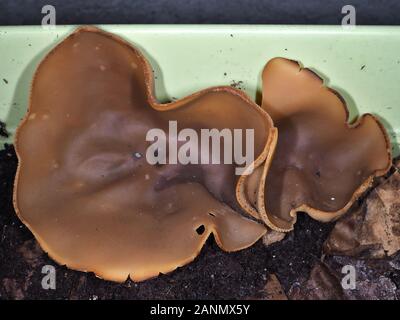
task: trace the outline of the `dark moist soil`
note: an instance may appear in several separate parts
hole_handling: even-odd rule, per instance
[[[227,253],[220,250],[211,236],[195,261],[167,275],[139,283],[128,281],[124,285],[98,279],[93,274],[74,271],[58,265],[41,250],[30,231],[17,218],[12,205],[12,195],[13,183],[17,165],[17,160],[13,146],[7,145],[0,153],[0,299],[172,299],[233,299],[262,298],[268,274],[275,273],[287,293],[293,283],[307,278],[312,268],[321,257],[322,245],[333,225],[316,222],[304,215],[300,215],[294,232],[289,233],[284,240],[267,247],[260,241],[250,248],[234,253]],[[46,290],[42,288],[41,281],[44,276],[41,272],[44,265],[53,265],[56,269],[56,290]]]

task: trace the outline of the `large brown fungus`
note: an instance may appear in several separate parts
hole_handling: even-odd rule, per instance
[[[116,281],[125,281],[128,276],[138,281],[169,272],[193,260],[211,232],[222,249],[232,251],[248,247],[260,238],[266,230],[262,225],[239,214],[244,175],[235,176],[235,163],[208,165],[149,164],[145,155],[150,142],[146,141],[146,132],[155,127],[168,132],[169,121],[177,121],[177,128],[254,129],[254,168],[262,165],[276,138],[276,130],[267,114],[238,90],[227,87],[210,88],[175,102],[160,104],[154,99],[152,69],[138,50],[119,38],[91,27],[84,27],[78,29],[48,54],[37,69],[32,86],[28,113],[17,132],[16,145],[19,163],[14,192],[14,204],[18,215],[34,234],[45,251],[58,262],[74,269],[94,272],[100,277]]]
[[[253,215],[260,218],[270,227],[279,231],[288,231],[292,229],[296,219],[296,212],[305,212],[314,218],[323,221],[330,221],[342,215],[351,205],[371,184],[374,177],[385,174],[391,166],[391,154],[390,145],[386,132],[376,117],[370,114],[365,114],[352,124],[348,124],[348,111],[343,98],[335,91],[323,85],[322,79],[311,70],[302,68],[297,62],[281,58],[276,58],[268,62],[262,74],[263,86],[262,108],[269,113],[278,129],[279,135],[274,155],[269,155],[263,170],[257,169],[246,184],[260,187],[256,197],[247,197],[249,203],[253,203],[256,210],[251,211]],[[262,179],[260,184],[253,182]]]

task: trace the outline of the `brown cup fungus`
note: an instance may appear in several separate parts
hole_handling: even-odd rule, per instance
[[[297,212],[305,212],[315,219],[322,221],[331,221],[345,213],[352,204],[371,184],[374,177],[385,174],[391,166],[391,152],[389,140],[383,127],[376,117],[370,114],[365,114],[352,124],[348,123],[349,114],[344,99],[335,91],[323,85],[322,79],[311,70],[302,68],[296,61],[279,58],[275,58],[268,62],[262,73],[262,107],[272,118],[279,134],[274,156],[269,154],[263,170],[259,168],[248,179],[247,184],[260,187],[256,196],[247,196],[247,202],[252,203],[255,209],[251,211],[254,216],[260,218],[271,228],[278,231],[290,231],[295,223]]]
[[[140,52],[122,39],[92,27],[83,27],[74,32],[49,53],[37,69],[32,85],[28,113],[18,129],[15,142],[19,163],[14,192],[14,206],[19,217],[27,225],[46,252],[59,263],[76,270],[91,271],[101,278],[122,282],[129,277],[137,282],[169,272],[194,260],[211,232],[220,247],[229,252],[249,247],[267,231],[264,226],[239,214],[241,203],[245,203],[243,189],[244,176],[235,175],[235,164],[186,165],[178,164],[150,164],[146,159],[146,151],[150,144],[146,139],[146,133],[154,127],[168,132],[169,121],[176,121],[179,130],[186,128],[201,129],[254,129],[254,167],[262,166],[276,138],[276,131],[269,116],[243,93],[229,87],[216,87],[201,91],[175,102],[160,104],[154,99],[152,69]]]
[[[342,215],[370,185],[374,177],[385,174],[392,163],[389,141],[383,127],[373,115],[367,114],[348,125],[348,111],[344,101],[337,92],[324,86],[321,79],[312,71],[300,68],[297,62],[280,58],[272,59],[263,70],[263,92],[262,109],[240,91],[229,87],[210,88],[173,102],[160,105],[154,97],[152,69],[140,52],[122,39],[92,27],[78,29],[48,54],[36,71],[31,90],[29,110],[17,131],[15,143],[19,162],[14,191],[14,204],[17,214],[33,233],[45,251],[59,263],[74,269],[95,272],[99,277],[121,282],[129,278],[138,281],[169,272],[194,260],[211,232],[220,247],[229,252],[249,247],[267,231],[264,226],[241,215],[243,211],[262,221],[277,232],[292,230],[298,212],[302,211],[321,221],[330,221]],[[169,133],[171,121],[176,124],[177,131],[164,137],[167,148],[166,159],[174,152],[171,146],[186,147],[185,152],[199,142],[182,140],[176,132],[190,128],[200,136],[203,129],[226,130],[254,130],[252,174],[237,174],[238,161],[227,162],[220,144],[221,163],[201,164],[204,153],[216,151],[202,148],[194,157],[199,163],[180,163],[176,161],[155,164],[148,161],[147,153],[150,146],[147,135],[154,128]],[[248,140],[241,143],[241,151],[247,150]]]

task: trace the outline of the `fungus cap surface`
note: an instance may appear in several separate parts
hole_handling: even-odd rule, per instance
[[[261,218],[272,228],[279,231],[290,231],[295,223],[297,212],[304,212],[321,221],[330,221],[342,215],[351,205],[371,184],[374,176],[384,175],[389,169],[391,164],[391,152],[389,140],[383,126],[376,117],[370,114],[363,115],[352,124],[348,124],[348,112],[344,99],[335,91],[323,85],[322,79],[311,70],[301,68],[298,62],[281,58],[275,58],[268,62],[262,73],[262,106],[272,118],[279,133],[276,149],[269,154],[263,170],[259,167],[248,180],[261,180],[261,183],[252,183],[259,186],[257,197],[252,199],[256,208],[254,216]]]
[[[254,167],[262,165],[269,150],[275,129],[268,115],[239,91],[228,87],[210,88],[169,104],[158,104],[153,95],[153,81],[151,67],[138,50],[119,38],[92,27],[83,27],[74,32],[49,53],[37,69],[32,86],[28,113],[18,129],[16,137],[16,147],[19,163],[14,192],[14,206],[19,217],[32,231],[44,250],[59,263],[74,269],[95,272],[98,277],[121,282],[130,277],[136,281],[144,280],[173,270],[191,261],[196,257],[211,232],[221,248],[228,251],[243,249],[251,245],[265,233],[265,226],[239,215],[243,178],[235,175],[235,164],[207,165],[182,165],[176,164],[150,165],[145,158],[147,148],[146,133],[154,127],[168,132],[168,121],[177,121],[178,128],[254,129]]]

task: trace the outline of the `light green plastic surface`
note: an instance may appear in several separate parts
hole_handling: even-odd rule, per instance
[[[399,155],[400,125],[400,27],[357,27],[353,29],[344,29],[340,26],[282,26],[202,25],[109,25],[100,27],[117,34],[137,45],[150,60],[155,70],[156,94],[161,101],[182,97],[205,87],[219,85],[228,85],[234,82],[242,81],[241,87],[254,99],[261,85],[260,76],[264,64],[272,57],[281,56],[301,61],[303,65],[316,71],[325,79],[327,84],[340,92],[347,101],[352,118],[361,113],[369,112],[378,115],[383,121],[390,134],[394,147],[395,155]],[[37,64],[52,47],[75,28],[74,26],[58,26],[53,30],[46,30],[39,26],[24,26],[20,27],[0,27],[0,119],[6,123],[8,131],[12,134],[26,111],[30,83]],[[11,136],[8,140],[1,138],[0,143],[13,141]]]

